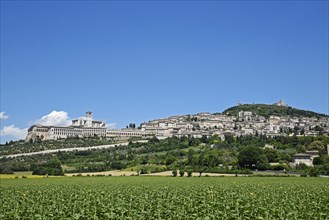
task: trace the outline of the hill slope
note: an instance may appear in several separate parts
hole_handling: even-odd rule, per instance
[[[288,106],[287,107],[283,106],[272,105],[260,104],[244,104],[232,107],[226,109],[226,110],[222,113],[230,115],[235,116],[237,115],[239,111],[250,111],[254,113],[255,114],[263,116],[267,118],[271,115],[283,116],[298,117],[318,117],[316,118],[325,117],[329,117],[329,116],[324,114],[318,113],[311,111],[298,109]]]

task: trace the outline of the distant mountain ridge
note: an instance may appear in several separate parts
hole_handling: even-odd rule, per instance
[[[249,111],[254,113],[255,114],[266,117],[267,118],[271,115],[280,116],[301,117],[314,117],[318,118],[325,117],[329,117],[329,115],[318,113],[312,111],[299,109],[288,106],[280,106],[276,104],[271,105],[265,104],[239,104],[239,105],[231,107],[222,112],[224,113],[222,114],[232,115],[230,116],[235,116],[241,111]]]

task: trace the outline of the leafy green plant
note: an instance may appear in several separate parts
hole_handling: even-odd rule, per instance
[[[326,219],[329,212],[328,202],[329,186],[328,180],[324,178],[307,178],[303,179],[296,177],[285,178],[281,177],[230,177],[220,178],[214,177],[198,178],[129,177],[77,177],[73,178],[63,177],[32,179],[1,179],[0,192],[0,219],[192,219],[302,219]]]

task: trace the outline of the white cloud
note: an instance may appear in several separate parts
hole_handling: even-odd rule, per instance
[[[116,129],[116,123],[110,123],[106,124],[106,127],[109,129]]]
[[[10,125],[8,126],[4,126],[4,127],[0,132],[0,136],[8,136],[12,138],[17,140],[18,139],[25,139],[25,138],[27,134],[27,129],[29,128],[22,128],[24,129],[19,128],[14,125]]]
[[[71,121],[68,116],[68,113],[64,111],[53,111],[47,115],[43,116],[42,118],[35,121],[34,124],[39,124],[47,126],[53,125],[51,126],[67,126],[71,124]]]
[[[4,120],[9,118],[9,116],[4,114],[6,113],[4,112],[0,112],[0,120]]]
[[[71,124],[71,121],[68,116],[68,113],[64,111],[53,111],[47,115],[44,116],[34,122],[33,124],[39,124],[47,126],[51,125],[56,126],[67,126]],[[5,138],[1,138],[1,142],[5,141],[4,140],[4,139],[13,140],[25,139],[27,132],[28,128],[19,128],[14,125],[10,125],[8,126],[4,126],[0,131],[0,136],[3,137],[7,137]],[[9,118],[9,116],[5,115],[5,112],[1,112],[0,115],[0,120]]]

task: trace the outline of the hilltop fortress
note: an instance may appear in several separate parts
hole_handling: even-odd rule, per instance
[[[54,126],[45,126],[38,124],[32,126],[28,129],[28,133],[25,141],[46,140],[53,140],[76,136],[80,137],[89,136],[106,136],[106,129],[104,121],[96,121],[92,119],[92,112],[87,112],[85,117],[81,117],[78,119],[72,120],[72,125],[66,127]]]
[[[110,138],[131,137],[143,137],[157,135],[156,133],[134,129],[111,130],[107,130],[105,122],[98,120],[93,120],[92,116],[92,112],[86,112],[86,115],[87,116],[72,120],[72,125],[64,127],[60,126],[46,126],[38,124],[32,126],[28,129],[28,133],[25,140],[26,142],[40,140],[54,140],[63,139],[71,137],[80,137],[78,138],[87,137],[106,137]]]
[[[70,137],[91,137],[98,136],[98,137],[123,139],[133,137],[150,137],[155,136],[159,138],[190,136],[197,138],[204,136],[210,136],[217,135],[223,139],[228,135],[232,136],[251,135],[266,135],[267,137],[284,136],[308,136],[329,135],[329,116],[323,116],[319,117],[295,116],[285,115],[287,116],[269,115],[266,117],[259,115],[253,111],[237,110],[234,114],[226,112],[220,114],[202,113],[191,115],[172,116],[167,118],[157,119],[142,123],[139,128],[134,129],[130,128],[117,130],[108,130],[103,121],[96,121],[92,119],[92,112],[87,112],[85,117],[73,120],[71,125],[66,127],[35,125],[31,126],[28,130],[26,141],[64,139]],[[286,104],[281,100],[273,105],[280,108],[286,108]],[[232,108],[239,108],[239,106]]]

